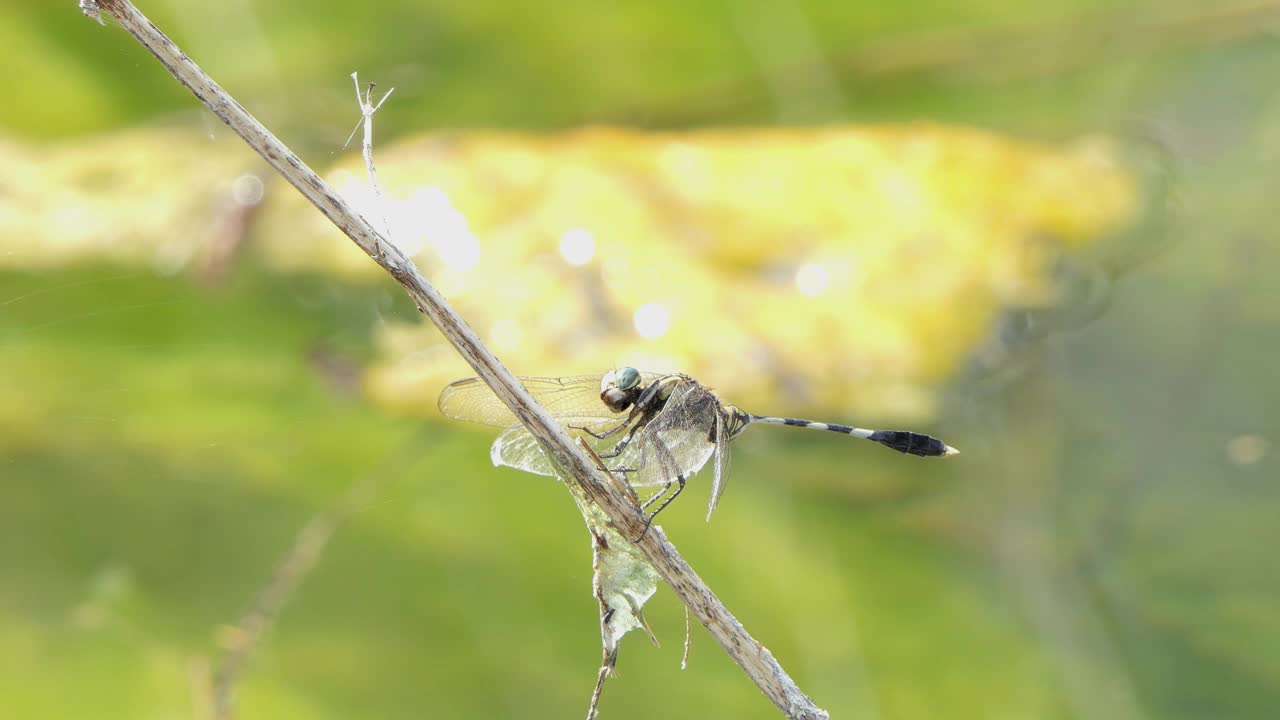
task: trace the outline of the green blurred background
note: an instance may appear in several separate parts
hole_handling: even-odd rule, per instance
[[[1277,440],[1280,252],[1272,229],[1280,158],[1280,3],[1104,2],[705,3],[185,2],[144,2],[141,9],[280,136],[322,167],[333,160],[356,118],[349,72],[397,90],[377,124],[394,164],[394,139],[433,129],[499,128],[538,133],[602,124],[680,132],[702,128],[931,123],[970,126],[1053,145],[1096,132],[1115,137],[1146,201],[1134,222],[1053,266],[1054,300],[997,313],[940,377],[912,378],[926,402],[875,406],[876,418],[933,431],[964,452],[946,463],[923,463],[816,433],[754,429],[736,443],[732,485],[711,523],[702,523],[703,481],[662,516],[667,533],[730,608],[820,705],[841,718],[1270,718],[1280,706],[1280,568],[1270,554],[1280,539]],[[390,409],[365,393],[364,371],[385,361],[380,328],[417,319],[391,282],[320,271],[280,272],[249,254],[212,278],[172,263],[36,258],[60,239],[10,201],[1,214],[10,258],[0,264],[0,712],[11,718],[210,718],[208,682],[236,623],[304,524],[364,478],[381,488],[342,528],[255,651],[238,689],[240,718],[581,717],[600,657],[587,536],[568,496],[550,481],[489,466],[486,434]],[[200,169],[246,151],[118,27],[87,22],[70,2],[27,1],[0,6],[0,55],[9,69],[0,106],[0,140],[16,158],[0,169],[0,188],[11,199],[40,182],[44,155],[128,163],[104,138],[130,127],[141,145],[174,132],[210,158],[140,168],[150,187],[205,192]],[[631,636],[603,698],[603,717],[777,717],[776,711],[697,627],[688,670],[680,672],[682,607],[662,589],[645,612],[663,647]],[[832,403],[791,394],[780,380],[746,394],[775,405],[750,410],[814,415]],[[159,189],[115,211],[141,217],[167,201]],[[736,367],[696,367],[710,385],[728,386]],[[596,371],[562,347],[563,374]],[[1063,202],[1089,201],[1099,188],[1080,183]],[[725,299],[725,327],[752,320]],[[554,372],[507,355],[516,373]],[[998,202],[1009,179],[990,180]],[[192,212],[175,229],[208,220]]]

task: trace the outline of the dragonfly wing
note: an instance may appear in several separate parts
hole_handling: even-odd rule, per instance
[[[663,408],[640,433],[634,466],[638,470],[629,478],[634,486],[660,486],[675,480],[681,475],[687,478],[701,469],[715,452],[716,446],[711,440],[716,419],[718,404],[713,395],[697,384],[692,382],[676,387]]]
[[[565,377],[523,377],[518,379],[538,402],[557,418],[578,418],[586,422],[610,413],[599,397],[601,374]],[[505,428],[517,425],[519,420],[480,378],[469,378],[453,382],[441,391],[438,406],[442,414],[453,419]]]
[[[730,459],[726,424],[723,414],[717,412],[715,418],[714,467],[713,480],[707,515],[708,522],[725,488],[724,484],[728,474]]]
[[[643,487],[664,485],[682,475],[687,479],[701,469],[711,457],[715,449],[714,445],[707,440],[706,432],[668,429],[658,433],[647,434],[641,443],[636,473],[628,477],[633,485]]]
[[[536,438],[521,425],[509,429],[501,434],[493,443],[490,450],[491,460],[495,466],[503,466],[538,475],[553,476],[557,475],[554,465]],[[588,433],[584,429],[600,434],[617,426],[618,418],[580,418],[566,422],[570,435],[574,437],[584,436],[588,443],[598,451],[611,442],[607,439],[601,441]]]
[[[536,439],[522,427],[516,427],[508,430],[500,435],[491,446],[491,460],[495,466],[504,466],[538,475],[555,476],[555,467]]]

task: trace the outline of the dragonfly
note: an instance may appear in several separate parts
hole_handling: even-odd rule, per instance
[[[869,440],[902,453],[923,457],[945,457],[957,454],[958,450],[927,434],[898,430],[874,430],[847,425],[753,414],[722,401],[712,390],[686,374],[642,372],[629,366],[601,373],[563,377],[518,377],[533,397],[571,434],[585,439],[612,472],[625,479],[634,487],[661,488],[641,505],[644,512],[661,499],[661,504],[646,517],[645,533],[657,515],[684,490],[688,478],[712,461],[712,484],[707,519],[715,509],[724,490],[729,463],[728,444],[754,422],[829,431]],[[493,464],[554,477],[558,472],[537,441],[480,378],[466,378],[447,385],[439,395],[439,410],[448,418],[506,429],[490,447]]]

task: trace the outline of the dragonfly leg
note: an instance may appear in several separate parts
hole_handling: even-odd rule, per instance
[[[636,425],[631,428],[629,433],[616,443],[613,449],[606,453],[597,453],[600,458],[613,458],[619,456],[633,440],[641,425]]]
[[[644,528],[641,533],[633,542],[640,542],[648,532],[656,516],[672,502],[676,499],[686,486],[686,480],[683,474],[677,476],[678,487],[674,493],[673,493],[661,503],[657,509],[648,515],[645,521]],[[660,493],[656,495],[644,504],[643,508],[647,508],[651,503],[664,494],[670,487],[672,483],[669,482]]]
[[[669,505],[684,490],[686,483],[685,474],[677,467],[675,458],[672,452],[665,442],[653,435],[646,435],[644,439],[651,442],[655,454],[655,458],[660,465],[666,477],[675,477],[674,481],[668,480],[660,493],[644,503],[641,510],[645,510],[655,501],[664,495],[674,482],[678,483],[676,490],[659,505],[646,519],[644,528],[635,542],[642,540],[647,533],[657,515]]]
[[[570,429],[582,431],[596,439],[605,439],[614,435],[621,431],[628,426],[628,420],[624,420],[614,427],[602,433],[598,433],[587,427],[583,426],[568,426]]]
[[[661,490],[652,497],[644,502],[641,507],[642,510],[647,510],[650,505],[651,505],[666,493],[670,488],[674,482],[674,481],[665,484]]]

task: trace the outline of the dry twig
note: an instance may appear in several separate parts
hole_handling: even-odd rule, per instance
[[[116,20],[165,66],[171,74],[244,140],[401,285],[416,304],[535,437],[551,457],[625,536],[638,537],[645,526],[642,512],[572,442],[563,428],[536,402],[404,254],[378,232],[313,171],[208,76],[127,0],[78,0],[85,14],[98,19],[100,12]],[[680,599],[764,693],[789,718],[817,719],[829,716],[797,687],[766,647],[755,641],[677,552],[656,526],[637,545]]]

